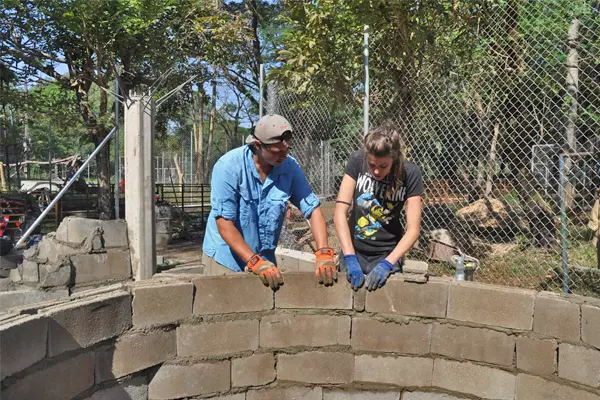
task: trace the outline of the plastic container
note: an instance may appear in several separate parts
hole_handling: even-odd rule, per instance
[[[463,262],[463,257],[459,256],[457,260],[456,266],[455,279],[458,280],[464,281],[465,279],[465,266]]]
[[[465,270],[464,274],[466,282],[467,281],[473,281],[474,266],[472,262],[466,262],[465,265]]]

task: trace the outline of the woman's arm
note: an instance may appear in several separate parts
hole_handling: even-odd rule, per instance
[[[348,211],[351,204],[356,182],[352,177],[347,174],[345,174],[342,180],[339,191],[335,208],[334,217],[334,222],[337,235],[344,255],[355,254],[347,218]]]
[[[393,264],[394,264],[410,250],[418,238],[420,233],[421,219],[421,196],[415,196],[407,198],[406,202],[406,230],[403,236],[392,252],[386,257],[386,260]]]

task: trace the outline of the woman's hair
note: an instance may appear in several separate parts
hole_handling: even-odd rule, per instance
[[[386,195],[390,195],[401,188],[404,178],[404,166],[403,143],[402,139],[396,127],[390,122],[385,122],[377,128],[371,131],[365,136],[364,143],[365,151],[370,154],[376,157],[392,157],[393,163],[390,171],[389,186]]]

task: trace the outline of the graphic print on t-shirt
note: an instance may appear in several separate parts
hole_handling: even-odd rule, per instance
[[[361,193],[356,200],[356,205],[359,209],[357,214],[358,218],[354,229],[355,237],[364,240],[375,240],[377,232],[384,226],[389,224],[392,219],[399,217],[399,212],[394,212],[398,205],[404,202],[405,186],[402,187],[390,196],[384,197],[384,195],[388,189],[388,184],[374,179],[369,172],[359,174],[356,186],[356,193]],[[379,197],[381,201],[376,198]]]

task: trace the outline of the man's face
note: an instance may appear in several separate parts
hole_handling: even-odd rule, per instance
[[[258,141],[255,142],[261,154],[261,157],[269,164],[273,166],[277,166],[281,165],[286,158],[292,148],[291,143],[291,131],[286,131],[281,137],[281,141],[277,143],[273,144],[264,144]]]

